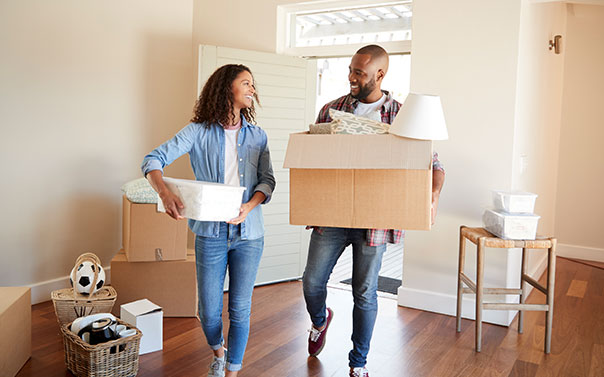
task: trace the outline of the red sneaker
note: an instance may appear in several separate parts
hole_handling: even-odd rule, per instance
[[[349,374],[349,377],[369,377],[369,373],[368,370],[364,367],[358,367],[352,369]]]
[[[311,356],[317,356],[322,350],[325,344],[325,340],[327,331],[331,321],[333,317],[333,311],[329,308],[327,308],[327,317],[325,326],[323,330],[319,330],[311,326],[308,342],[308,351]]]

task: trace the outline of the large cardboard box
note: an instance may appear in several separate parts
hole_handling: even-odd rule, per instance
[[[146,298],[162,307],[165,317],[195,317],[197,313],[197,286],[194,250],[188,250],[187,260],[152,262],[129,262],[126,258],[123,249],[111,260],[111,285],[117,290],[117,297],[112,314],[119,315],[120,305],[130,302]]]
[[[121,305],[120,318],[125,322],[139,329],[143,335],[140,342],[139,355],[157,351],[163,349],[163,315],[162,308],[147,299],[137,300],[137,301]]]
[[[381,135],[333,135],[298,133],[290,135],[283,167],[290,169],[290,223],[294,225],[306,225],[359,228],[429,230],[431,226],[432,141],[409,139],[389,134]]]
[[[0,376],[15,376],[31,356],[31,295],[30,288],[26,287],[0,287]]]
[[[164,213],[158,212],[156,204],[136,203],[131,202],[124,195],[123,200],[123,246],[128,260],[132,262],[153,261],[185,260],[186,256],[188,227],[186,219],[178,220],[173,219]]]

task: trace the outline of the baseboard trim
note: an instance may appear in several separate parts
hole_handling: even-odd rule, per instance
[[[599,248],[583,247],[583,246],[564,244],[558,243],[556,251],[557,255],[569,258],[579,259],[600,262],[604,262],[604,249]]]
[[[40,303],[51,300],[51,295],[52,291],[66,288],[70,287],[69,279],[68,275],[58,278],[46,281],[28,285],[31,290],[31,301],[32,305]],[[111,278],[111,270],[110,266],[108,267],[104,267],[106,276],[106,284],[110,284]]]
[[[456,315],[457,296],[455,295],[432,291],[409,288],[402,286],[398,288],[398,305],[421,310],[452,316]],[[509,326],[516,315],[518,311],[487,310],[483,312],[483,321],[489,323],[505,326]],[[462,318],[475,320],[475,300],[474,295],[464,295],[462,305]],[[547,264],[547,256],[545,255],[528,274],[539,279],[545,271]],[[508,302],[518,302],[517,297],[507,296]],[[528,288],[529,295],[533,288],[529,283]]]

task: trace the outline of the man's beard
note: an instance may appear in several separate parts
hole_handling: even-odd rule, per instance
[[[355,95],[351,94],[352,97],[356,99],[361,101],[367,98],[376,87],[375,78],[373,78],[366,84],[362,86],[360,84],[358,94]]]

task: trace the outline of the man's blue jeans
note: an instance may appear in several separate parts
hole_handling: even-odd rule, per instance
[[[218,238],[197,236],[195,242],[200,321],[208,343],[213,350],[219,349],[224,342],[222,327],[223,289],[227,266],[229,270],[229,284],[228,307],[230,324],[228,338],[227,369],[233,371],[240,370],[249,334],[249,324],[252,294],[258,268],[264,245],[264,239],[244,240],[240,239],[240,226],[221,223]]]
[[[322,227],[313,231],[310,243],[307,263],[303,278],[303,289],[308,312],[315,327],[322,327],[326,321],[326,302],[327,290],[326,286],[330,275],[338,259],[348,245],[352,245],[353,251],[352,289],[354,302],[352,339],[353,347],[349,354],[349,367],[361,367],[365,366],[371,338],[377,314],[377,290],[378,274],[381,267],[382,257],[386,249],[386,245],[370,247],[366,245],[366,229],[355,229]]]

